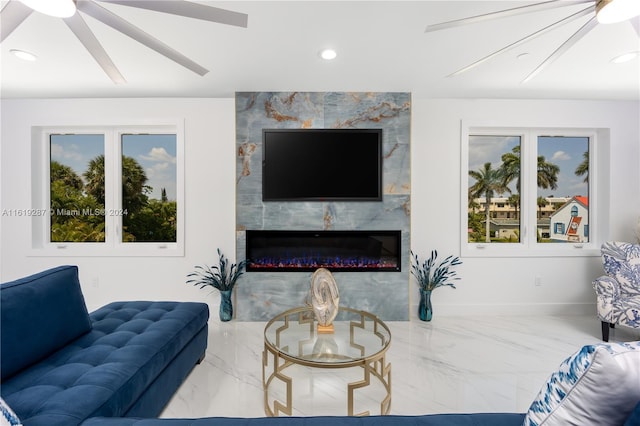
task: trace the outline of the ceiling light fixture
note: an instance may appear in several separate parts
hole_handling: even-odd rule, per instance
[[[67,18],[73,16],[76,12],[76,6],[74,0],[19,0],[30,8],[38,12],[51,16],[63,18]]]
[[[615,23],[625,21],[640,15],[640,1],[636,0],[598,0],[596,6],[596,14],[598,22],[605,24]]]
[[[23,60],[28,61],[33,61],[37,60],[37,56],[34,54],[27,51],[22,50],[18,49],[10,49],[10,52],[17,57]]]
[[[320,57],[325,60],[331,60],[336,58],[337,57],[337,53],[335,50],[331,49],[325,49],[320,52]]]
[[[610,62],[616,64],[620,64],[628,62],[640,56],[640,51],[632,51],[634,52],[630,52],[622,54],[612,59]]]

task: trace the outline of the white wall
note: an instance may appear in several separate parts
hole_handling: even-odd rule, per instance
[[[205,300],[211,303],[216,320],[218,296],[185,284],[185,276],[197,264],[214,262],[216,247],[233,256],[235,241],[235,142],[234,103],[232,99],[72,99],[66,100],[1,100],[0,209],[30,208],[31,172],[30,125],[99,124],[104,122],[183,118],[185,122],[186,194],[186,233],[185,256],[176,258],[153,258],[31,257],[29,251],[30,221],[26,218],[0,217],[0,280],[4,282],[59,264],[78,264],[88,308],[94,309],[109,301],[142,299]],[[634,227],[640,212],[640,108],[637,102],[475,100],[413,100],[412,140],[412,247],[417,253],[426,254],[434,247],[443,253],[460,253],[460,120],[469,120],[514,125],[566,127],[602,127],[611,129],[611,201],[610,239],[632,240]],[[435,318],[444,314],[594,312],[594,297],[590,282],[602,272],[598,257],[573,258],[465,258],[460,270],[461,279],[457,290],[445,288],[434,292]],[[542,276],[542,286],[535,287],[532,278],[537,275]],[[441,209],[444,200],[449,207]]]
[[[127,122],[184,119],[185,135],[185,212],[185,256],[156,258],[136,257],[111,257],[107,258],[85,257],[29,257],[29,222],[27,218],[1,217],[1,241],[0,278],[3,282],[61,264],[75,264],[79,266],[81,281],[87,304],[91,310],[113,300],[205,300],[212,303],[212,318],[217,319],[218,294],[187,285],[184,278],[196,264],[211,263],[217,260],[216,248],[220,247],[222,251],[233,258],[235,250],[235,147],[235,109],[233,99],[93,99],[87,100],[2,100],[1,161],[2,184],[0,209],[30,208],[31,175],[30,170],[30,125],[93,124]]]
[[[510,126],[599,128],[611,128],[610,179],[610,211],[609,238],[633,242],[633,228],[640,213],[640,115],[638,102],[613,102],[514,100],[414,100],[412,126],[412,249],[423,256],[427,255],[435,248],[442,254],[460,254],[460,151],[460,132],[461,120],[491,125]],[[448,288],[439,289],[433,294],[434,317],[446,313],[489,313],[493,312],[519,314],[552,313],[595,313],[595,296],[590,282],[602,273],[600,257],[574,257],[524,258],[512,257],[507,258],[464,258],[458,274],[462,277],[455,290]],[[534,286],[534,276],[541,276],[542,286]],[[441,202],[446,202],[451,208],[440,209]],[[417,289],[412,303],[417,306]]]

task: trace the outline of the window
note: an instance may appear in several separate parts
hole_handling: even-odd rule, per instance
[[[183,255],[183,246],[182,129],[180,125],[147,127],[111,126],[99,128],[34,128],[33,146],[35,178],[33,182],[33,204],[47,214],[34,217],[32,240],[35,254],[110,255]]]
[[[462,182],[467,186],[462,190],[463,222],[462,252],[466,255],[496,255],[515,256],[534,254],[547,255],[551,253],[573,255],[587,251],[591,254],[599,247],[590,235],[589,229],[598,229],[597,218],[606,216],[606,207],[597,203],[599,195],[593,182],[602,182],[607,173],[597,174],[597,152],[606,150],[607,132],[591,129],[528,129],[463,127]]]

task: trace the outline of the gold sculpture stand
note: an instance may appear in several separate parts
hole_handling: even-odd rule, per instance
[[[318,324],[317,328],[317,332],[320,334],[333,334],[335,333],[335,329],[333,324],[330,324],[325,326]]]
[[[264,394],[264,406],[266,415],[272,417],[282,415],[292,416],[294,403],[293,377],[285,374],[284,370],[293,365],[324,369],[337,369],[353,367],[361,367],[363,374],[362,379],[347,384],[347,416],[370,416],[370,411],[356,412],[354,408],[354,395],[356,391],[365,390],[370,386],[372,376],[383,386],[384,394],[380,403],[380,415],[389,415],[391,404],[391,365],[385,361],[385,355],[390,345],[391,335],[389,328],[376,316],[370,313],[340,306],[341,315],[345,315],[348,321],[338,321],[334,331],[335,338],[349,342],[343,351],[319,354],[310,349],[323,340],[320,330],[322,326],[316,328],[313,311],[309,307],[293,308],[280,314],[266,324],[264,334],[264,350],[262,356],[262,378]],[[284,400],[269,396],[269,388],[275,380],[284,386]],[[361,341],[363,332],[368,336],[367,341]],[[334,339],[325,335],[324,339]]]

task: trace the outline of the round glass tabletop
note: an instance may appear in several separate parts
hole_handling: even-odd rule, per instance
[[[384,354],[390,345],[391,334],[385,323],[376,316],[367,312],[344,307],[340,307],[338,314],[333,323],[333,331],[319,330],[311,307],[300,307],[283,312],[272,319],[265,327],[264,336],[265,345],[278,352],[280,356],[298,364],[318,367],[333,368],[348,367],[361,364]]]

